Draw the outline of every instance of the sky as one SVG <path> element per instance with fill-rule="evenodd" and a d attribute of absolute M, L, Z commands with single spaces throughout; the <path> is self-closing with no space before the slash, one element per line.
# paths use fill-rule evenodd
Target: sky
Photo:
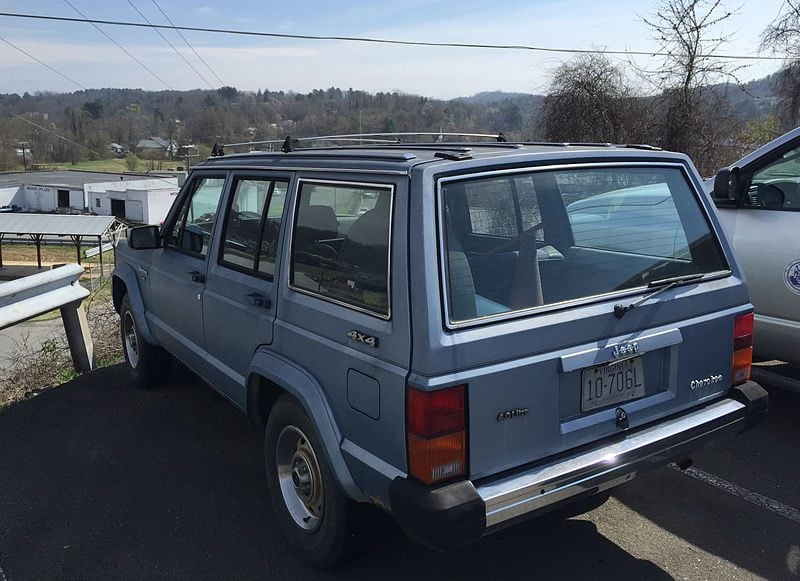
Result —
<path fill-rule="evenodd" d="M 150 71 L 136 62 L 90 24 L 36 21 L 0 15 L 0 38 L 18 47 L 75 82 L 71 82 L 0 40 L 0 93 L 49 91 L 70 92 L 81 88 L 141 88 L 150 90 L 207 88 L 228 85 L 244 90 L 266 89 L 303 92 L 331 87 L 360 89 L 371 92 L 394 91 L 446 99 L 492 90 L 545 94 L 555 68 L 575 55 L 517 50 L 393 46 L 348 42 L 252 37 L 195 32 L 182 33 L 208 68 L 174 30 L 161 31 L 191 67 L 152 29 L 99 25 L 102 29 Z M 536 46 L 552 48 L 651 51 L 658 49 L 651 30 L 642 21 L 656 12 L 657 0 L 459 0 L 397 0 L 393 2 L 336 0 L 260 0 L 185 1 L 171 0 L 0 0 L 0 12 L 70 17 L 80 17 L 75 8 L 91 19 L 145 22 L 135 7 L 152 23 L 167 24 L 158 6 L 179 26 L 221 28 L 286 34 L 373 37 L 399 40 Z M 741 0 L 735 4 L 728 0 L 726 7 L 735 12 L 717 32 L 731 38 L 719 51 L 727 54 L 773 56 L 759 50 L 759 35 L 778 14 L 783 0 Z M 781 61 L 751 61 L 737 73 L 742 80 L 757 79 L 778 70 Z M 655 69 L 660 63 L 654 57 L 613 57 L 621 65 L 632 59 L 639 67 Z"/>

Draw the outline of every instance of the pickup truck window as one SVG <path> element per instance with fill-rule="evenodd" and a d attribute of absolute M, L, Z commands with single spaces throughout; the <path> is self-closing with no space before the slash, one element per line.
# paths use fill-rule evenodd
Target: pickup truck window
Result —
<path fill-rule="evenodd" d="M 190 252 L 204 257 L 208 252 L 218 207 L 225 181 L 225 177 L 197 177 L 190 184 L 190 193 L 184 200 L 174 224 L 170 230 L 166 242 L 167 246 Z"/>
<path fill-rule="evenodd" d="M 287 187 L 286 182 L 277 182 L 267 179 L 238 178 L 234 182 L 232 195 L 222 240 L 221 263 L 227 266 L 250 272 L 258 272 L 270 276 L 274 274 L 275 257 L 284 200 Z"/>
<path fill-rule="evenodd" d="M 393 190 L 385 186 L 376 186 L 303 182 L 298 196 L 292 252 L 291 283 L 295 288 L 387 318 L 389 314 L 389 239 Z"/>

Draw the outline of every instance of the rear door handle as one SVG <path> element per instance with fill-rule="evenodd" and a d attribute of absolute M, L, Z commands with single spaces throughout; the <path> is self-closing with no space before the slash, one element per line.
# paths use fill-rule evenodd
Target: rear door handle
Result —
<path fill-rule="evenodd" d="M 192 282 L 202 283 L 206 283 L 205 282 L 206 279 L 204 274 L 198 271 L 190 271 L 188 274 L 190 275 Z"/>
<path fill-rule="evenodd" d="M 271 302 L 269 298 L 257 292 L 254 292 L 247 295 L 247 297 L 250 303 L 251 304 L 257 307 L 267 309 L 271 308 Z"/>

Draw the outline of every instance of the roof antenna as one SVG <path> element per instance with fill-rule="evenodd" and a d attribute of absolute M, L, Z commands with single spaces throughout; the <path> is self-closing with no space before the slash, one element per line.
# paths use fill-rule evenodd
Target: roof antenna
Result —
<path fill-rule="evenodd" d="M 500 132 L 497 136 L 497 142 L 502 143 L 508 142 L 503 132 Z"/>
<path fill-rule="evenodd" d="M 288 153 L 293 151 L 293 141 L 289 135 L 288 134 L 280 150 L 284 153 Z"/>

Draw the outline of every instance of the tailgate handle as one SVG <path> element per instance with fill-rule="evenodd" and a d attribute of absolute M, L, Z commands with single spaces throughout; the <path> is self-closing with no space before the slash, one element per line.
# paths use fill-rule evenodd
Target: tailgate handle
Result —
<path fill-rule="evenodd" d="M 188 274 L 190 275 L 192 282 L 203 283 L 204 283 L 206 279 L 204 274 L 198 271 L 190 271 Z"/>
<path fill-rule="evenodd" d="M 267 309 L 271 308 L 271 303 L 270 299 L 259 293 L 255 292 L 246 295 L 250 303 L 251 304 L 257 307 Z"/>

